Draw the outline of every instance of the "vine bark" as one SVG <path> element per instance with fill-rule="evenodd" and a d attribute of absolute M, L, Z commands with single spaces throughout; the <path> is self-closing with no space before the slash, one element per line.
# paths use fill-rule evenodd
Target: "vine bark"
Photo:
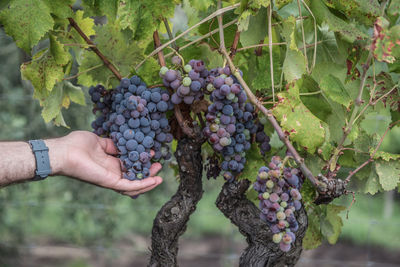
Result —
<path fill-rule="evenodd" d="M 190 215 L 195 211 L 197 203 L 201 198 L 203 193 L 202 182 L 202 172 L 203 166 L 201 154 L 201 146 L 203 142 L 197 138 L 194 139 L 185 137 L 179 140 L 175 154 L 179 166 L 180 184 L 178 189 L 174 196 L 161 208 L 156 217 L 153 224 L 152 235 L 151 258 L 148 266 L 178 266 L 177 258 L 179 237 L 186 231 L 186 225 L 189 220 Z"/>

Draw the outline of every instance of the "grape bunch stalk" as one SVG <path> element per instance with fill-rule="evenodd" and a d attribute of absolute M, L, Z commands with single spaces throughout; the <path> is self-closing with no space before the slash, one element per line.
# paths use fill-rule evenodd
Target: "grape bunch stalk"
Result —
<path fill-rule="evenodd" d="M 104 103 L 104 107 L 101 112 L 92 125 L 96 133 L 100 136 L 110 137 L 114 142 L 118 149 L 124 172 L 123 177 L 130 180 L 135 180 L 148 177 L 152 161 L 161 161 L 170 159 L 171 155 L 168 144 L 173 140 L 168 120 L 165 113 L 173 108 L 168 91 L 159 87 L 150 89 L 146 85 L 138 76 L 134 76 L 129 79 L 124 77 L 119 84 L 110 94 L 106 94 L 103 87 L 99 85 L 93 88 L 101 88 L 100 97 L 98 97 L 98 93 L 99 89 L 90 89 L 92 100 L 95 104 L 95 110 L 102 108 Z"/>
<path fill-rule="evenodd" d="M 253 188 L 258 192 L 259 206 L 261 210 L 260 217 L 269 227 L 273 234 L 273 242 L 279 244 L 279 248 L 285 252 L 289 251 L 296 238 L 295 234 L 299 227 L 296 217 L 295 212 L 301 209 L 302 205 L 301 201 L 302 197 L 300 193 L 300 189 L 303 181 L 300 171 L 296 168 L 285 167 L 283 162 L 279 156 L 273 156 L 268 166 L 262 166 L 259 170 L 256 182 L 253 184 Z"/>

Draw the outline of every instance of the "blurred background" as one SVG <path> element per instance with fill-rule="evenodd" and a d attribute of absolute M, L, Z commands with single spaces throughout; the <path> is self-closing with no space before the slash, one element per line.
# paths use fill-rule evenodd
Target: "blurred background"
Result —
<path fill-rule="evenodd" d="M 65 177 L 50 177 L 44 181 L 15 185 L 0 189 L 0 266 L 39 266 L 78 267 L 101 266 L 146 266 L 149 256 L 150 238 L 153 220 L 158 210 L 174 193 L 178 185 L 175 175 L 171 168 L 165 168 L 161 174 L 164 178 L 164 183 L 156 189 L 134 200 L 111 191 L 90 185 Z M 400 266 L 400 198 L 397 192 L 391 192 L 371 196 L 357 194 L 348 219 L 342 213 L 344 225 L 340 239 L 335 246 L 325 244 L 316 249 L 303 252 L 302 257 L 297 266 Z M 15 45 L 12 40 L 0 30 L 0 141 L 24 140 L 62 136 L 73 130 L 89 130 L 92 119 L 90 100 L 85 108 L 74 104 L 63 114 L 70 129 L 56 127 L 45 123 L 40 115 L 41 109 L 37 101 L 32 98 L 32 87 L 20 79 L 20 63 L 29 60 Z M 180 240 L 179 260 L 180 266 L 237 266 L 241 251 L 247 246 L 244 238 L 230 222 L 219 212 L 214 203 L 222 184 L 221 180 L 208 180 L 204 178 L 204 195 L 190 221 L 185 234 Z M 400 127 L 396 127 L 387 136 L 383 145 L 388 151 L 400 153 Z M 352 197 L 344 197 L 337 202 L 349 206 Z"/>

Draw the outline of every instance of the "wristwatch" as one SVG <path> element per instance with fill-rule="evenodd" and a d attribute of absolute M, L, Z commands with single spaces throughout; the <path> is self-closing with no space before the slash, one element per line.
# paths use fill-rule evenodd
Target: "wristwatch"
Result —
<path fill-rule="evenodd" d="M 46 145 L 43 140 L 32 140 L 28 141 L 31 147 L 35 157 L 36 163 L 35 177 L 32 179 L 35 181 L 42 180 L 46 178 L 50 173 L 51 175 L 51 170 L 48 151 L 49 151 L 48 147 Z"/>

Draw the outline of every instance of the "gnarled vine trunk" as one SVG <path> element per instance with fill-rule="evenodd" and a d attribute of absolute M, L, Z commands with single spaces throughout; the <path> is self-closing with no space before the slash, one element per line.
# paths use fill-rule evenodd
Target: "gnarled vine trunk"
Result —
<path fill-rule="evenodd" d="M 164 267 L 173 266 L 178 266 L 177 260 L 178 246 L 178 239 L 186 230 L 186 225 L 190 216 L 194 211 L 199 200 L 201 199 L 203 191 L 202 186 L 202 171 L 203 165 L 201 155 L 201 146 L 203 142 L 195 139 L 184 138 L 179 140 L 175 154 L 179 166 L 180 184 L 178 190 L 166 204 L 159 211 L 154 221 L 152 232 L 151 257 L 149 266 L 160 266 Z"/>
<path fill-rule="evenodd" d="M 307 227 L 307 215 L 304 208 L 295 213 L 300 227 L 296 233 L 296 240 L 290 251 L 286 253 L 282 252 L 272 240 L 272 233 L 260 218 L 260 210 L 246 197 L 245 193 L 251 183 L 247 180 L 240 181 L 226 182 L 223 187 L 217 199 L 216 204 L 223 214 L 230 219 L 232 223 L 239 227 L 239 231 L 247 238 L 248 246 L 241 256 L 239 266 L 244 267 L 267 267 L 294 266 L 299 259 L 302 251 L 302 243 Z"/>

